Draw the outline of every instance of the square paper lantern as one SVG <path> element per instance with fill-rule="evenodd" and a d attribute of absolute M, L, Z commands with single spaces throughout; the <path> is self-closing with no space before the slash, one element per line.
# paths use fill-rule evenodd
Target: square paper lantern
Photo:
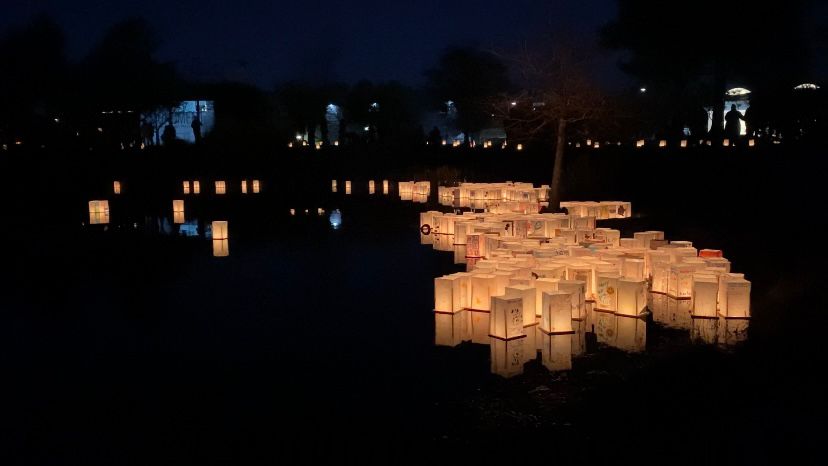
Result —
<path fill-rule="evenodd" d="M 643 280 L 639 280 L 624 278 L 620 278 L 618 284 L 617 313 L 621 315 L 633 316 L 637 316 L 645 309 L 647 304 L 646 299 L 646 282 Z"/>
<path fill-rule="evenodd" d="M 338 189 L 337 184 L 337 180 L 332 180 L 331 183 L 331 192 L 336 193 Z"/>
<path fill-rule="evenodd" d="M 666 147 L 667 145 L 667 141 L 665 140 L 660 140 L 659 143 L 659 147 L 662 148 Z"/>
<path fill-rule="evenodd" d="M 463 342 L 471 340 L 471 329 L 470 312 L 465 311 L 454 314 L 449 314 L 435 313 L 435 345 L 440 346 L 456 346 Z"/>
<path fill-rule="evenodd" d="M 588 293 L 592 298 L 593 282 L 593 271 L 591 265 L 584 263 L 578 263 L 567 266 L 567 280 L 581 281 L 585 284 L 584 298 L 586 299 Z"/>
<path fill-rule="evenodd" d="M 373 180 L 369 180 L 368 185 L 368 190 L 370 195 L 376 194 L 375 193 L 375 181 Z"/>
<path fill-rule="evenodd" d="M 198 180 L 194 180 L 192 183 L 193 191 L 191 191 L 195 194 L 200 194 L 200 183 Z"/>
<path fill-rule="evenodd" d="M 481 344 L 488 345 L 493 340 L 489 336 L 489 328 L 490 316 L 489 312 L 483 312 L 473 311 L 465 311 L 469 313 L 471 325 L 471 342 L 475 344 Z"/>
<path fill-rule="evenodd" d="M 750 298 L 751 282 L 744 279 L 735 279 L 726 282 L 726 305 L 723 310 L 722 314 L 726 317 L 731 318 L 735 317 L 744 318 L 750 317 Z"/>
<path fill-rule="evenodd" d="M 247 180 L 242 180 L 241 183 L 241 190 L 242 194 L 247 194 L 248 186 Z"/>
<path fill-rule="evenodd" d="M 484 241 L 484 237 L 482 233 L 467 233 L 466 238 L 466 258 L 478 258 L 483 257 Z"/>
<path fill-rule="evenodd" d="M 619 275 L 611 273 L 598 273 L 596 276 L 596 308 L 609 311 L 615 311 L 617 308 L 617 296 L 618 282 L 621 277 Z"/>
<path fill-rule="evenodd" d="M 542 317 L 543 307 L 542 294 L 545 292 L 549 292 L 558 291 L 558 284 L 560 280 L 556 278 L 539 278 L 532 283 L 536 291 L 536 296 L 535 300 L 536 306 L 535 311 L 536 317 Z"/>
<path fill-rule="evenodd" d="M 492 296 L 497 296 L 506 294 L 506 287 L 508 286 L 510 278 L 514 277 L 514 273 L 512 272 L 501 270 L 496 270 L 489 273 L 494 276 L 494 287 L 492 291 Z"/>
<path fill-rule="evenodd" d="M 185 223 L 184 204 L 184 200 L 173 200 L 173 208 L 174 224 L 181 224 Z"/>
<path fill-rule="evenodd" d="M 489 274 L 473 274 L 470 279 L 471 287 L 471 301 L 470 308 L 475 310 L 486 311 L 490 311 L 490 302 L 491 296 L 495 294 L 495 275 Z"/>
<path fill-rule="evenodd" d="M 572 370 L 572 355 L 573 339 L 578 336 L 571 334 L 555 334 L 541 333 L 542 345 L 542 363 L 547 370 L 554 371 Z"/>
<path fill-rule="evenodd" d="M 110 221 L 110 213 L 108 200 L 94 200 L 88 202 L 89 208 L 89 223 L 93 225 L 98 224 L 108 224 Z"/>
<path fill-rule="evenodd" d="M 114 181 L 113 184 L 113 190 L 114 194 L 121 194 L 121 183 L 118 181 Z"/>
<path fill-rule="evenodd" d="M 692 265 L 678 264 L 672 264 L 670 267 L 670 271 L 667 294 L 675 298 L 690 298 L 692 290 L 692 279 L 695 269 Z"/>
<path fill-rule="evenodd" d="M 212 237 L 214 240 L 219 239 L 229 239 L 228 230 L 228 221 L 212 221 Z"/>
<path fill-rule="evenodd" d="M 261 185 L 259 180 L 254 179 L 253 181 L 252 179 L 252 192 L 255 194 L 261 193 L 260 192 Z"/>
<path fill-rule="evenodd" d="M 190 183 L 189 181 L 183 181 L 183 194 L 190 194 L 191 190 Z"/>
<path fill-rule="evenodd" d="M 686 139 L 682 139 L 684 140 L 681 140 L 680 145 L 681 148 L 686 148 L 688 145 L 688 141 Z"/>
<path fill-rule="evenodd" d="M 623 263 L 623 277 L 638 280 L 642 280 L 645 278 L 644 273 L 644 265 L 645 261 L 643 259 L 631 258 L 626 258 Z"/>
<path fill-rule="evenodd" d="M 583 319 L 586 315 L 585 299 L 586 283 L 580 280 L 562 280 L 558 282 L 558 290 L 569 293 L 571 298 L 571 319 Z"/>
<path fill-rule="evenodd" d="M 547 333 L 553 333 L 572 332 L 571 308 L 572 294 L 561 291 L 553 291 L 551 292 L 543 292 L 541 297 L 542 303 L 542 313 L 540 325 L 541 330 Z"/>
<path fill-rule="evenodd" d="M 536 310 L 536 291 L 534 287 L 527 285 L 513 285 L 511 284 L 506 287 L 506 296 L 511 297 L 519 297 L 522 299 L 523 319 L 523 326 L 530 326 L 537 323 L 535 314 Z"/>
<path fill-rule="evenodd" d="M 703 276 L 694 276 L 693 281 L 693 292 L 692 296 L 693 308 L 693 315 L 704 317 L 715 317 L 717 313 L 718 279 L 714 276 L 707 277 Z"/>
<path fill-rule="evenodd" d="M 386 195 L 389 193 L 389 181 L 387 180 L 383 180 L 383 194 Z"/>
<path fill-rule="evenodd" d="M 524 336 L 523 325 L 523 297 L 496 296 L 491 298 L 490 327 L 489 335 L 496 338 L 505 339 L 510 339 Z"/>
<path fill-rule="evenodd" d="M 490 344 L 491 368 L 491 372 L 502 377 L 507 378 L 515 376 L 523 373 L 525 344 L 525 338 L 514 339 L 510 340 L 501 340 L 496 338 L 492 338 Z"/>
<path fill-rule="evenodd" d="M 226 193 L 226 185 L 225 181 L 218 180 L 220 181 L 215 181 L 215 193 L 218 195 L 222 195 Z"/>
<path fill-rule="evenodd" d="M 212 239 L 213 249 L 213 257 L 225 257 L 229 256 L 229 239 Z"/>
<path fill-rule="evenodd" d="M 446 276 L 438 277 L 434 279 L 434 291 L 435 295 L 434 308 L 434 312 L 451 313 L 456 312 L 463 309 L 455 309 L 454 282 L 457 278 L 457 277 L 450 275 Z M 459 301 L 459 295 L 455 301 Z"/>
<path fill-rule="evenodd" d="M 350 180 L 346 180 L 345 183 L 345 193 L 346 195 L 350 195 L 351 193 L 351 182 Z"/>
<path fill-rule="evenodd" d="M 703 249 L 699 251 L 699 257 L 706 258 L 722 258 L 723 254 L 721 250 L 709 249 Z"/>

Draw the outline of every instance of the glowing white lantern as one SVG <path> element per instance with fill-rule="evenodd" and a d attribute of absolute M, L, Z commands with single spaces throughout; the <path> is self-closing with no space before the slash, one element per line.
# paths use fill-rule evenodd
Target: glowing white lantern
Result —
<path fill-rule="evenodd" d="M 523 325 L 523 297 L 495 296 L 491 298 L 490 330 L 489 334 L 494 337 L 504 339 L 510 339 L 524 336 Z"/>
<path fill-rule="evenodd" d="M 620 278 L 618 282 L 617 314 L 632 316 L 637 316 L 645 309 L 647 304 L 646 295 L 646 282 L 643 280 L 639 280 L 624 278 Z"/>
<path fill-rule="evenodd" d="M 679 264 L 674 264 L 669 267 L 670 273 L 667 294 L 675 298 L 690 298 L 692 290 L 692 279 L 694 271 L 694 267 L 691 265 Z"/>
<path fill-rule="evenodd" d="M 114 181 L 113 184 L 113 190 L 114 194 L 121 194 L 121 183 L 118 181 Z"/>
<path fill-rule="evenodd" d="M 516 148 L 518 151 L 522 151 L 523 150 L 523 146 L 520 142 L 519 144 L 517 144 Z"/>
<path fill-rule="evenodd" d="M 228 230 L 228 221 L 212 221 L 212 239 L 229 239 Z"/>
<path fill-rule="evenodd" d="M 723 146 L 725 147 L 729 147 L 730 145 L 730 140 L 726 138 L 723 141 Z"/>
<path fill-rule="evenodd" d="M 331 191 L 334 193 L 338 192 L 337 191 L 337 180 L 332 180 L 331 183 Z"/>
<path fill-rule="evenodd" d="M 490 344 L 491 368 L 491 372 L 502 377 L 507 378 L 515 376 L 523 373 L 525 342 L 525 338 L 521 338 L 509 340 L 501 340 L 496 338 L 492 338 Z"/>
<path fill-rule="evenodd" d="M 375 193 L 375 181 L 373 180 L 369 180 L 368 185 L 368 190 L 370 195 L 376 194 Z"/>
<path fill-rule="evenodd" d="M 641 139 L 636 141 L 636 148 L 640 148 L 644 146 L 645 144 L 645 140 L 643 139 Z"/>
<path fill-rule="evenodd" d="M 449 314 L 435 313 L 435 345 L 440 346 L 456 346 L 464 341 L 469 341 L 471 338 L 471 323 L 470 314 L 467 310 L 454 314 Z"/>
<path fill-rule="evenodd" d="M 540 329 L 547 333 L 572 332 L 571 305 L 573 299 L 571 294 L 563 291 L 553 291 L 551 292 L 543 292 L 541 296 L 542 310 Z"/>
<path fill-rule="evenodd" d="M 387 180 L 383 180 L 383 194 L 386 195 L 389 193 L 389 181 Z"/>
<path fill-rule="evenodd" d="M 621 278 L 619 275 L 611 273 L 596 273 L 596 308 L 604 310 L 613 311 L 617 309 L 617 297 L 618 282 Z"/>
<path fill-rule="evenodd" d="M 662 148 L 666 147 L 667 145 L 667 141 L 665 140 L 660 140 L 659 143 L 659 147 Z"/>
<path fill-rule="evenodd" d="M 252 180 L 252 191 L 255 195 L 256 194 L 260 193 L 260 181 L 256 179 Z"/>
<path fill-rule="evenodd" d="M 566 334 L 555 334 L 541 333 L 542 345 L 542 363 L 547 370 L 554 371 L 563 371 L 572 369 L 573 341 L 577 336 L 570 333 Z"/>
<path fill-rule="evenodd" d="M 496 276 L 491 274 L 473 274 L 470 279 L 471 287 L 471 301 L 470 308 L 475 310 L 486 311 L 490 311 L 490 297 L 496 293 L 494 293 L 496 285 Z"/>
<path fill-rule="evenodd" d="M 642 280 L 645 278 L 644 269 L 645 261 L 642 259 L 630 258 L 626 258 L 623 263 L 623 277 L 636 280 Z"/>
<path fill-rule="evenodd" d="M 350 195 L 351 193 L 351 182 L 350 180 L 346 180 L 345 183 L 345 193 L 346 195 Z"/>
<path fill-rule="evenodd" d="M 200 194 L 200 183 L 197 179 L 192 182 L 193 190 L 192 192 L 195 194 Z"/>
<path fill-rule="evenodd" d="M 536 316 L 536 292 L 535 288 L 526 284 L 512 284 L 511 282 L 515 279 L 510 279 L 510 285 L 505 288 L 505 295 L 509 297 L 519 297 L 522 299 L 523 319 L 523 326 L 530 326 L 537 323 Z"/>
<path fill-rule="evenodd" d="M 241 190 L 242 194 L 247 194 L 248 186 L 247 180 L 242 180 L 241 183 Z"/>
<path fill-rule="evenodd" d="M 686 139 L 682 139 L 684 140 L 681 140 L 680 145 L 681 148 L 686 148 L 688 145 L 688 141 Z"/>
<path fill-rule="evenodd" d="M 215 181 L 215 193 L 219 195 L 222 195 L 226 193 L 226 185 L 225 181 L 218 180 L 220 181 Z"/>
<path fill-rule="evenodd" d="M 110 213 L 108 200 L 94 200 L 88 202 L 89 208 L 89 223 L 93 225 L 98 224 L 108 224 L 110 221 Z"/>
<path fill-rule="evenodd" d="M 696 275 L 693 279 L 693 290 L 692 294 L 693 312 L 693 316 L 715 317 L 717 312 L 718 279 L 714 276 L 700 276 Z"/>
<path fill-rule="evenodd" d="M 558 291 L 558 284 L 561 279 L 553 278 L 537 278 L 532 284 L 536 290 L 535 305 L 535 313 L 536 317 L 541 317 L 543 310 L 543 293 Z"/>
<path fill-rule="evenodd" d="M 191 190 L 190 183 L 189 181 L 183 181 L 183 194 L 190 194 Z"/>
<path fill-rule="evenodd" d="M 295 216 L 295 210 L 296 209 L 292 208 L 288 210 L 290 211 L 289 212 L 291 216 Z"/>
<path fill-rule="evenodd" d="M 579 280 L 560 280 L 558 283 L 558 290 L 569 293 L 571 298 L 571 319 L 583 319 L 586 315 L 585 297 L 586 287 L 586 282 Z"/>
<path fill-rule="evenodd" d="M 732 317 L 745 318 L 750 317 L 750 298 L 751 282 L 744 279 L 734 279 L 725 282 L 726 290 L 726 305 L 722 310 L 723 317 L 734 318 Z"/>
<path fill-rule="evenodd" d="M 574 281 L 580 281 L 584 282 L 584 299 L 592 298 L 593 292 L 593 269 L 590 264 L 579 262 L 567 266 L 567 280 Z"/>
<path fill-rule="evenodd" d="M 173 210 L 174 224 L 181 224 L 185 223 L 184 200 L 173 200 Z"/>

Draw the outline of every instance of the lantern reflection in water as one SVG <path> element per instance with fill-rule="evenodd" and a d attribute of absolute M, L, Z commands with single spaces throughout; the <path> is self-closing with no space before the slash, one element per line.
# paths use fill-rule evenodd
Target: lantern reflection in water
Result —
<path fill-rule="evenodd" d="M 543 367 L 551 371 L 563 371 L 572 369 L 572 341 L 576 336 L 571 333 L 565 334 L 550 334 L 541 332 L 542 345 L 541 350 Z"/>
<path fill-rule="evenodd" d="M 89 210 L 89 223 L 93 225 L 100 224 L 108 224 L 110 221 L 110 213 L 108 200 L 94 200 L 88 202 Z"/>
<path fill-rule="evenodd" d="M 515 376 L 523 373 L 524 364 L 525 338 L 520 338 L 509 340 L 502 340 L 498 338 L 490 338 L 491 373 L 507 378 Z"/>
<path fill-rule="evenodd" d="M 465 341 L 471 340 L 471 320 L 470 311 L 464 311 L 452 314 L 435 313 L 435 344 L 439 346 L 456 346 Z"/>
<path fill-rule="evenodd" d="M 173 215 L 175 224 L 181 224 L 185 223 L 184 204 L 184 200 L 173 200 Z"/>
<path fill-rule="evenodd" d="M 337 191 L 337 182 L 336 180 L 332 180 L 331 183 L 331 192 L 336 193 Z"/>

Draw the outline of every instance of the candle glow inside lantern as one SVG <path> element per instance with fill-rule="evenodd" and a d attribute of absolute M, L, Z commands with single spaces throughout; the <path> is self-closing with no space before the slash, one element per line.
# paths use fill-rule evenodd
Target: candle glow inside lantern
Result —
<path fill-rule="evenodd" d="M 173 210 L 174 224 L 181 224 L 185 223 L 184 202 L 183 200 L 173 200 Z"/>
<path fill-rule="evenodd" d="M 346 195 L 350 195 L 351 193 L 351 182 L 350 180 L 346 180 L 345 183 L 345 193 Z"/>
<path fill-rule="evenodd" d="M 543 293 L 558 291 L 558 284 L 561 279 L 553 278 L 538 278 L 533 283 L 536 292 L 535 303 L 536 303 L 535 312 L 536 317 L 542 317 L 543 309 Z"/>
<path fill-rule="evenodd" d="M 113 184 L 113 190 L 114 194 L 121 194 L 121 183 L 118 181 L 114 181 Z"/>
<path fill-rule="evenodd" d="M 490 311 L 490 297 L 494 294 L 496 283 L 495 285 L 496 276 L 491 274 L 473 274 L 470 279 L 471 289 L 471 303 L 469 307 L 472 309 L 482 311 Z"/>
<path fill-rule="evenodd" d="M 219 239 L 229 239 L 228 230 L 228 221 L 212 221 L 212 237 L 214 240 Z"/>
<path fill-rule="evenodd" d="M 667 141 L 665 140 L 660 140 L 659 143 L 659 147 L 662 148 L 666 147 L 667 145 Z"/>
<path fill-rule="evenodd" d="M 215 181 L 215 193 L 218 195 L 222 195 L 226 193 L 226 185 L 225 181 L 217 180 L 219 181 Z"/>
<path fill-rule="evenodd" d="M 572 332 L 571 308 L 572 294 L 561 291 L 553 291 L 551 292 L 543 292 L 541 297 L 542 305 L 542 313 L 540 325 L 540 329 L 544 332 L 549 333 L 555 333 Z"/>
<path fill-rule="evenodd" d="M 188 195 L 186 194 L 190 194 L 191 190 L 190 183 L 189 181 L 183 181 L 183 194 Z"/>
<path fill-rule="evenodd" d="M 693 311 L 693 316 L 715 317 L 717 312 L 718 280 L 715 276 L 694 276 L 693 281 L 693 291 L 692 295 Z"/>
<path fill-rule="evenodd" d="M 383 194 L 386 195 L 389 193 L 389 181 L 387 180 L 383 180 L 382 184 L 383 186 Z"/>
<path fill-rule="evenodd" d="M 619 275 L 611 273 L 596 273 L 596 308 L 609 311 L 615 311 L 617 308 L 617 296 L 618 282 L 621 277 Z"/>
<path fill-rule="evenodd" d="M 571 319 L 583 319 L 586 315 L 585 295 L 586 291 L 586 282 L 579 280 L 562 280 L 558 282 L 558 290 L 568 293 L 571 299 Z"/>
<path fill-rule="evenodd" d="M 98 224 L 108 224 L 110 221 L 110 213 L 108 200 L 94 200 L 88 202 L 89 208 L 89 223 L 93 225 Z"/>
<path fill-rule="evenodd" d="M 338 192 L 337 191 L 337 180 L 332 180 L 331 183 L 331 191 L 334 193 Z"/>
<path fill-rule="evenodd" d="M 195 194 L 200 194 L 200 183 L 197 179 L 192 182 L 193 190 L 192 192 Z"/>
<path fill-rule="evenodd" d="M 646 295 L 646 282 L 643 280 L 639 280 L 624 278 L 620 278 L 618 282 L 617 313 L 622 315 L 633 316 L 637 316 L 645 309 L 647 304 Z"/>
<path fill-rule="evenodd" d="M 726 305 L 723 310 L 722 314 L 726 317 L 731 318 L 745 318 L 750 317 L 750 298 L 751 282 L 742 278 L 738 279 L 729 280 L 725 282 L 726 290 Z"/>
<path fill-rule="evenodd" d="M 692 287 L 693 282 L 692 281 L 694 269 L 693 265 L 677 264 L 672 264 L 669 269 L 669 275 L 668 290 L 667 294 L 675 298 L 680 298 L 685 299 L 691 297 Z"/>
<path fill-rule="evenodd" d="M 368 185 L 368 190 L 370 195 L 376 194 L 375 193 L 375 181 L 373 180 L 369 180 Z"/>
<path fill-rule="evenodd" d="M 255 194 L 259 194 L 260 192 L 261 185 L 259 180 L 255 179 L 253 180 L 252 181 L 252 192 Z"/>
<path fill-rule="evenodd" d="M 247 194 L 248 186 L 247 180 L 242 180 L 241 183 L 241 190 L 242 194 Z"/>
<path fill-rule="evenodd" d="M 523 325 L 523 297 L 495 296 L 491 298 L 490 328 L 489 333 L 492 337 L 503 339 L 511 339 L 524 336 Z"/>
<path fill-rule="evenodd" d="M 682 139 L 684 140 L 681 140 L 680 145 L 681 148 L 686 148 L 688 145 L 688 141 L 686 139 Z"/>
<path fill-rule="evenodd" d="M 645 144 L 645 140 L 643 139 L 641 139 L 636 141 L 636 148 L 640 148 L 644 146 Z"/>
<path fill-rule="evenodd" d="M 519 297 L 522 299 L 523 321 L 523 326 L 530 326 L 536 324 L 536 291 L 534 287 L 526 284 L 512 284 L 512 279 L 510 279 L 510 283 L 505 290 L 505 295 L 511 297 Z"/>

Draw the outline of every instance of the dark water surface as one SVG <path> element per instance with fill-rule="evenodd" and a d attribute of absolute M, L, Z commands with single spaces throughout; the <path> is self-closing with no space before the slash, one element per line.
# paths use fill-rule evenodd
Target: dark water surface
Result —
<path fill-rule="evenodd" d="M 792 447 L 809 453 L 823 428 L 813 427 L 819 403 L 813 345 L 798 336 L 817 333 L 796 310 L 805 306 L 804 255 L 782 251 L 778 235 L 764 231 L 777 223 L 747 215 L 690 213 L 633 204 L 634 219 L 602 223 L 622 230 L 624 237 L 645 229 L 665 229 L 668 239 L 693 241 L 698 248 L 719 248 L 753 283 L 753 316 L 747 341 L 735 347 L 691 342 L 691 329 L 671 328 L 648 318 L 644 352 L 628 352 L 601 343 L 589 329 L 581 335 L 584 353 L 572 358 L 572 370 L 549 371 L 539 352 L 511 379 L 492 374 L 492 350 L 485 344 L 463 343 L 455 347 L 434 346 L 433 277 L 460 270 L 451 255 L 420 244 L 417 213 L 435 206 L 401 202 L 396 194 L 368 196 L 366 187 L 354 180 L 354 195 L 328 193 L 331 180 L 323 179 L 310 197 L 277 195 L 265 179 L 261 195 L 132 197 L 127 184 L 121 197 L 110 196 L 112 221 L 108 227 L 87 225 L 86 199 L 71 200 L 76 209 L 54 223 L 49 205 L 32 206 L 42 212 L 7 230 L 2 320 L 0 324 L 0 364 L 6 389 L 0 423 L 8 464 L 271 464 L 290 457 L 299 462 L 360 462 L 375 458 L 390 464 L 495 459 L 591 462 L 622 458 L 692 464 L 725 462 L 763 464 L 785 457 Z M 158 232 L 159 217 L 170 217 L 172 197 L 185 199 L 188 219 L 229 220 L 230 256 L 213 258 L 210 240 Z M 327 216 L 334 207 L 342 210 L 343 226 L 333 230 Z M 202 191 L 213 191 L 209 180 L 202 180 Z"/>

